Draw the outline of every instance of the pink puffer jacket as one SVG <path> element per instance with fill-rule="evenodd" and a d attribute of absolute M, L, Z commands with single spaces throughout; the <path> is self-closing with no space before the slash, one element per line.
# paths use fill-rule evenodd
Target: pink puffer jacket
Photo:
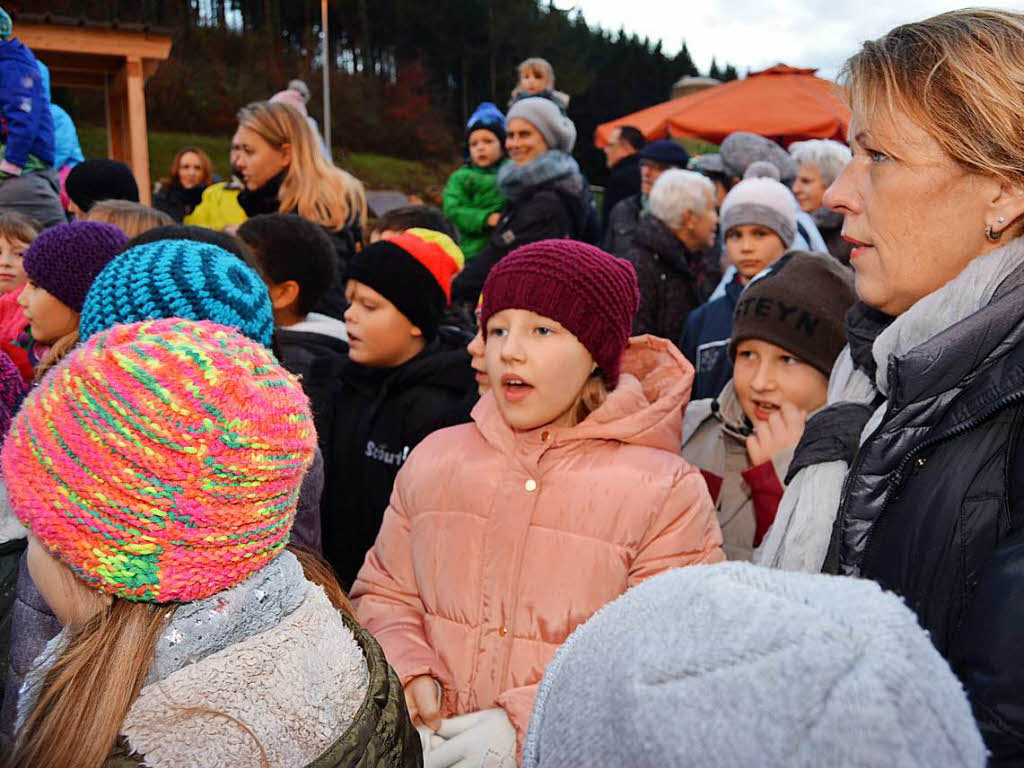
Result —
<path fill-rule="evenodd" d="M 720 528 L 702 475 L 678 456 L 682 418 L 693 378 L 693 368 L 670 342 L 647 335 L 632 339 L 624 355 L 621 381 L 601 407 L 577 426 L 514 433 L 503 420 L 490 393 L 473 410 L 474 423 L 439 430 L 420 443 L 400 472 L 380 532 L 351 591 L 359 621 L 375 636 L 404 684 L 417 675 L 430 674 L 443 685 L 442 715 L 447 717 L 501 705 L 505 709 L 523 743 L 537 686 L 555 652 L 573 630 L 604 605 L 644 579 L 672 567 L 723 561 Z"/>

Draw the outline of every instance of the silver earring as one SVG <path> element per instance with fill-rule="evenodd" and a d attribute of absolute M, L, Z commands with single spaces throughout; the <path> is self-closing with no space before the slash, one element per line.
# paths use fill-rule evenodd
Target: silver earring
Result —
<path fill-rule="evenodd" d="M 988 225 L 985 231 L 985 235 L 988 240 L 992 242 L 996 242 L 1000 241 L 1002 229 L 998 232 L 994 232 L 992 225 Z M 1001 225 L 1005 221 L 1005 217 L 997 217 L 997 223 Z"/>

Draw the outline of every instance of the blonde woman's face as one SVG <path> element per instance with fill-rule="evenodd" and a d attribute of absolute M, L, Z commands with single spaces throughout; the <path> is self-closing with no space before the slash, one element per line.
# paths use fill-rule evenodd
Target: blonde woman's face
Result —
<path fill-rule="evenodd" d="M 256 190 L 290 166 L 291 158 L 290 146 L 286 144 L 279 148 L 273 146 L 257 133 L 241 125 L 232 140 L 232 145 L 238 144 L 238 152 L 236 156 L 236 167 L 241 174 L 247 190 Z"/>
<path fill-rule="evenodd" d="M 548 149 L 547 145 L 541 133 L 532 123 L 520 118 L 514 118 L 508 122 L 506 141 L 506 149 L 512 161 L 517 165 L 524 165 L 537 157 Z"/>
<path fill-rule="evenodd" d="M 984 228 L 994 220 L 993 202 L 1003 195 L 999 181 L 965 171 L 950 158 L 934 138 L 901 111 L 884 116 L 879 109 L 867 120 L 865 115 L 854 115 L 851 131 L 853 159 L 825 193 L 824 204 L 845 216 L 842 236 L 854 245 L 850 262 L 856 273 L 856 292 L 865 303 L 890 315 L 898 315 L 958 275 L 975 257 L 993 248 L 986 240 Z"/>
<path fill-rule="evenodd" d="M 183 154 L 179 161 L 178 176 L 179 182 L 183 188 L 191 188 L 200 184 L 203 179 L 203 168 L 202 163 L 198 155 L 192 152 L 188 152 Z"/>

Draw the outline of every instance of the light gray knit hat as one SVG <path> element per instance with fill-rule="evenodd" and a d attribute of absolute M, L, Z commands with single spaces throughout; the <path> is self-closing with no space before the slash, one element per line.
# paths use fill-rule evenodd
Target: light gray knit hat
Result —
<path fill-rule="evenodd" d="M 644 582 L 598 612 L 566 641 L 548 668 L 537 695 L 524 750 L 524 768 L 567 768 L 571 766 L 812 768 L 816 767 L 983 768 L 987 754 L 963 689 L 910 610 L 899 599 L 868 580 L 771 570 L 745 563 L 677 568 Z"/>
<path fill-rule="evenodd" d="M 544 138 L 549 149 L 557 149 L 567 153 L 571 152 L 574 146 L 577 134 L 575 125 L 562 111 L 554 101 L 542 96 L 533 96 L 517 100 L 509 109 L 507 116 L 507 123 L 514 119 L 523 119 L 535 126 Z"/>
<path fill-rule="evenodd" d="M 742 178 L 750 164 L 759 161 L 766 161 L 775 165 L 783 182 L 790 182 L 797 176 L 798 168 L 796 162 L 785 149 L 775 142 L 757 134 L 746 132 L 734 132 L 725 138 L 720 147 L 720 153 L 726 173 L 735 178 Z"/>
<path fill-rule="evenodd" d="M 769 228 L 779 236 L 786 248 L 792 246 L 796 233 L 796 202 L 790 190 L 779 182 L 770 178 L 749 178 L 740 182 L 731 189 L 722 203 L 720 215 L 720 231 L 727 234 L 733 227 L 746 224 L 756 224 Z"/>

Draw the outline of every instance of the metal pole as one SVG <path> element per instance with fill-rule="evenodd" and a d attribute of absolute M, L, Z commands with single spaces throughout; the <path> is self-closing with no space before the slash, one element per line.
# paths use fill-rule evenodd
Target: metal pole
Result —
<path fill-rule="evenodd" d="M 329 81 L 330 65 L 327 0 L 321 0 L 321 13 L 323 68 L 323 126 L 324 140 L 329 152 L 332 151 L 331 136 L 330 79 Z"/>

